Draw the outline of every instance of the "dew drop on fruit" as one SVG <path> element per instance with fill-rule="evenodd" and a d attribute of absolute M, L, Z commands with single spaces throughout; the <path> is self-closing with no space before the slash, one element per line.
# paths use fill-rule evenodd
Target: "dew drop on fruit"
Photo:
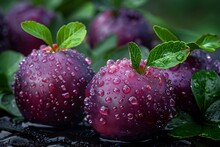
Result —
<path fill-rule="evenodd" d="M 90 58 L 86 57 L 85 60 L 89 66 L 90 64 L 91 66 L 92 60 Z"/>
<path fill-rule="evenodd" d="M 170 106 L 173 106 L 171 107 L 175 106 L 175 102 L 174 99 L 171 98 L 170 101 Z"/>
<path fill-rule="evenodd" d="M 99 90 L 98 93 L 99 96 L 102 97 L 104 96 L 104 90 Z"/>
<path fill-rule="evenodd" d="M 105 125 L 106 124 L 106 120 L 104 118 L 100 118 L 99 121 L 102 125 Z"/>
<path fill-rule="evenodd" d="M 118 103 L 121 104 L 124 102 L 124 99 L 120 99 Z"/>
<path fill-rule="evenodd" d="M 104 81 L 103 80 L 99 80 L 101 81 L 98 81 L 98 87 L 102 87 L 104 85 Z"/>
<path fill-rule="evenodd" d="M 84 100 L 84 105 L 87 106 L 89 105 L 89 99 L 90 101 L 89 97 L 86 97 Z"/>
<path fill-rule="evenodd" d="M 128 120 L 132 120 L 134 117 L 132 113 L 128 113 L 127 116 Z"/>
<path fill-rule="evenodd" d="M 128 85 L 124 85 L 122 89 L 123 93 L 127 94 L 130 93 L 131 89 Z"/>
<path fill-rule="evenodd" d="M 111 65 L 108 70 L 108 73 L 111 74 L 115 73 L 118 69 L 119 68 L 115 65 Z"/>
<path fill-rule="evenodd" d="M 120 93 L 120 89 L 116 88 L 114 88 L 113 91 L 114 93 L 119 94 Z"/>
<path fill-rule="evenodd" d="M 118 121 L 120 119 L 120 115 L 119 114 L 115 114 L 115 117 Z"/>
<path fill-rule="evenodd" d="M 132 96 L 129 98 L 129 100 L 130 104 L 134 105 L 138 105 L 138 102 L 136 97 Z"/>
<path fill-rule="evenodd" d="M 73 92 L 74 95 L 77 95 L 78 94 L 77 90 L 74 89 Z"/>
<path fill-rule="evenodd" d="M 24 92 L 22 91 L 19 92 L 19 97 L 22 97 L 20 98 L 24 97 Z"/>
<path fill-rule="evenodd" d="M 149 101 L 152 99 L 152 96 L 149 94 L 148 93 L 147 98 Z"/>
<path fill-rule="evenodd" d="M 117 84 L 116 85 L 120 83 L 122 81 L 117 77 L 113 79 L 113 84 Z"/>
<path fill-rule="evenodd" d="M 70 96 L 71 95 L 67 92 L 65 93 L 63 93 L 62 96 L 64 98 L 69 98 Z"/>
<path fill-rule="evenodd" d="M 109 110 L 108 107 L 104 106 L 102 106 L 99 111 L 102 115 L 108 115 L 109 114 Z"/>
<path fill-rule="evenodd" d="M 66 89 L 65 85 L 61 85 L 61 89 L 64 91 L 66 91 Z"/>
<path fill-rule="evenodd" d="M 135 73 L 129 70 L 128 70 L 126 71 L 125 72 L 125 77 L 126 75 L 129 79 L 130 78 L 134 77 L 135 74 L 133 74 Z"/>
<path fill-rule="evenodd" d="M 49 85 L 49 90 L 52 91 L 56 88 L 55 87 L 51 82 Z"/>
<path fill-rule="evenodd" d="M 108 98 L 107 96 L 105 100 L 107 103 L 111 103 L 112 102 L 112 98 L 108 96 Z"/>

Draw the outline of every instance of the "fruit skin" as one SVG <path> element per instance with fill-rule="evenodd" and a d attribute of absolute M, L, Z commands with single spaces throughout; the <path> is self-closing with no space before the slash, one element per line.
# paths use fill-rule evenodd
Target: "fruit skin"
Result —
<path fill-rule="evenodd" d="M 176 96 L 176 101 L 177 107 L 186 112 L 196 117 L 199 116 L 200 112 L 193 94 L 191 88 L 191 81 L 192 75 L 202 69 L 205 70 L 213 70 L 217 72 L 219 75 L 220 71 L 220 62 L 217 60 L 213 60 L 211 56 L 207 53 L 201 50 L 193 50 L 190 55 L 185 62 L 169 69 L 162 69 L 159 71 L 155 71 L 156 73 L 158 72 L 162 73 L 165 77 L 171 81 L 171 84 L 174 89 L 174 92 Z"/>
<path fill-rule="evenodd" d="M 121 8 L 117 11 L 109 10 L 107 10 L 99 14 L 91 23 L 89 27 L 89 31 L 88 33 L 87 40 L 90 45 L 91 48 L 95 48 L 97 44 L 103 40 L 103 39 L 112 34 L 116 34 L 118 38 L 117 42 L 117 46 L 125 45 L 126 44 L 131 41 L 133 41 L 140 45 L 142 45 L 149 48 L 150 49 L 152 48 L 152 44 L 154 40 L 154 36 L 150 27 L 148 23 L 142 15 L 135 11 L 130 9 Z"/>
<path fill-rule="evenodd" d="M 5 50 L 8 49 L 9 43 L 8 44 L 7 32 L 7 28 L 5 22 L 5 18 L 3 14 L 3 12 L 2 14 L 0 10 L 0 52 Z"/>
<path fill-rule="evenodd" d="M 43 41 L 32 36 L 23 31 L 20 25 L 22 21 L 29 20 L 33 20 L 42 24 L 49 26 L 55 16 L 53 12 L 26 2 L 22 2 L 17 4 L 10 9 L 6 15 L 6 22 L 8 29 L 8 33 L 11 49 L 20 52 L 26 56 L 31 53 L 32 49 L 37 49 L 41 46 L 39 45 L 45 44 Z"/>
<path fill-rule="evenodd" d="M 19 109 L 26 120 L 37 123 L 49 125 L 73 124 L 78 122 L 82 119 L 83 115 L 83 103 L 85 96 L 84 90 L 86 86 L 90 81 L 94 74 L 88 63 L 87 58 L 84 58 L 81 54 L 74 50 L 69 49 L 53 53 L 49 52 L 45 49 L 49 48 L 44 46 L 39 50 L 33 50 L 31 54 L 29 55 L 20 63 L 19 68 L 15 76 L 14 89 L 15 99 Z"/>
<path fill-rule="evenodd" d="M 158 132 L 167 122 L 171 118 L 175 115 L 175 103 L 172 93 L 172 88 L 163 76 L 159 74 L 152 75 L 148 68 L 142 76 L 132 68 L 130 60 L 126 59 L 114 61 L 108 60 L 106 66 L 102 67 L 92 80 L 88 85 L 86 91 L 86 97 L 84 101 L 85 106 L 84 108 L 86 115 L 86 119 L 93 129 L 102 137 L 106 138 L 126 141 L 141 140 L 146 138 Z"/>

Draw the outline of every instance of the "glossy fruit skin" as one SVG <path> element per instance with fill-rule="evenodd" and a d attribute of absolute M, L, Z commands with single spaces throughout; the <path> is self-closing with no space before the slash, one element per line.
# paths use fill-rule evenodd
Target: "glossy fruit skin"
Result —
<path fill-rule="evenodd" d="M 25 21 L 26 20 L 33 20 L 42 24 L 49 26 L 55 16 L 55 14 L 51 11 L 45 9 L 26 2 L 22 2 L 17 4 L 10 9 L 6 15 L 6 22 L 8 29 L 8 33 L 11 49 L 20 52 L 26 56 L 31 53 L 32 49 L 37 49 L 41 46 L 39 45 L 45 44 L 43 41 L 32 36 L 23 31 L 21 27 L 21 22 Z"/>
<path fill-rule="evenodd" d="M 53 53 L 45 51 L 44 47 L 39 50 L 33 50 L 31 54 L 29 55 L 20 63 L 19 68 L 15 76 L 14 89 L 15 99 L 19 109 L 26 120 L 36 123 L 44 124 L 49 125 L 54 125 L 73 124 L 78 122 L 82 119 L 83 115 L 83 103 L 85 96 L 84 90 L 86 86 L 90 81 L 94 74 L 93 70 L 90 67 L 89 63 L 85 57 L 76 51 L 70 49 Z"/>
<path fill-rule="evenodd" d="M 8 46 L 9 46 L 7 35 L 7 28 L 5 22 L 5 18 L 3 14 L 2 14 L 0 10 L 0 52 L 5 50 L 9 48 Z"/>
<path fill-rule="evenodd" d="M 201 50 L 194 50 L 190 55 L 185 62 L 169 69 L 161 69 L 160 71 L 156 71 L 162 73 L 165 77 L 171 81 L 171 84 L 174 89 L 174 92 L 176 96 L 176 101 L 177 107 L 186 112 L 192 115 L 197 117 L 200 114 L 199 109 L 197 106 L 196 101 L 192 92 L 191 87 L 191 81 L 192 75 L 202 69 L 205 70 L 213 70 L 220 74 L 220 62 L 217 60 L 213 60 L 211 56 L 207 53 Z"/>
<path fill-rule="evenodd" d="M 131 41 L 133 41 L 140 45 L 142 45 L 151 49 L 154 38 L 153 34 L 148 22 L 145 19 L 142 15 L 135 11 L 130 9 L 129 9 L 122 8 L 117 11 L 107 10 L 103 12 L 96 16 L 89 26 L 89 30 L 87 38 L 88 43 L 89 43 L 91 48 L 95 48 L 98 43 L 99 43 L 108 36 L 114 33 L 117 37 L 117 46 L 125 45 L 126 44 Z"/>
<path fill-rule="evenodd" d="M 164 77 L 158 74 L 153 75 L 147 70 L 142 76 L 131 67 L 131 61 L 126 59 L 114 61 L 108 60 L 106 66 L 102 67 L 89 84 L 86 90 L 86 97 L 84 101 L 85 107 L 86 119 L 91 126 L 101 137 L 118 140 L 129 141 L 140 140 L 145 139 L 159 131 L 175 113 L 175 102 L 172 95 L 172 89 Z"/>

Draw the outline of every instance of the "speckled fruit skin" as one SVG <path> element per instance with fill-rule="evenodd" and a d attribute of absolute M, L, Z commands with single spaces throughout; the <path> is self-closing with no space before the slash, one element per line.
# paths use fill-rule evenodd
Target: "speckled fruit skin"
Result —
<path fill-rule="evenodd" d="M 95 48 L 95 46 L 105 38 L 110 35 L 115 33 L 118 38 L 117 44 L 119 46 L 124 45 L 131 41 L 133 41 L 139 44 L 148 47 L 150 50 L 152 47 L 152 43 L 154 39 L 154 37 L 151 29 L 148 23 L 142 15 L 137 12 L 133 10 L 122 8 L 117 11 L 118 12 L 109 10 L 103 12 L 96 17 L 91 23 L 89 27 L 89 31 L 88 33 L 87 40 L 91 47 L 91 48 Z"/>
<path fill-rule="evenodd" d="M 20 52 L 26 56 L 31 53 L 32 49 L 37 49 L 44 43 L 43 41 L 32 36 L 23 31 L 21 27 L 21 22 L 25 21 L 26 20 L 33 20 L 42 24 L 49 26 L 53 18 L 55 18 L 55 14 L 52 12 L 41 7 L 35 6 L 31 4 L 26 2 L 22 2 L 17 4 L 10 9 L 6 15 L 6 22 L 8 29 L 8 33 L 10 45 L 13 50 Z"/>
<path fill-rule="evenodd" d="M 5 50 L 8 49 L 8 44 L 9 46 L 8 42 L 7 33 L 7 27 L 6 27 L 4 15 L 1 13 L 1 10 L 0 13 L 0 52 Z"/>
<path fill-rule="evenodd" d="M 220 62 L 217 60 L 213 60 L 209 54 L 201 50 L 194 50 L 190 55 L 185 62 L 169 69 L 161 69 L 160 71 L 156 71 L 156 73 L 158 72 L 162 73 L 165 77 L 171 81 L 171 84 L 174 89 L 174 92 L 177 98 L 176 99 L 177 107 L 178 107 L 182 110 L 189 113 L 190 114 L 195 116 L 199 116 L 199 109 L 197 106 L 196 101 L 192 92 L 191 87 L 191 81 L 192 75 L 202 69 L 205 70 L 213 70 L 219 73 L 220 69 Z"/>
<path fill-rule="evenodd" d="M 172 87 L 170 87 L 168 82 L 164 77 L 159 74 L 152 75 L 147 69 L 143 75 L 141 75 L 132 68 L 130 60 L 126 59 L 114 61 L 108 60 L 106 66 L 102 67 L 89 84 L 86 90 L 86 97 L 84 101 L 85 107 L 86 119 L 91 126 L 100 136 L 105 138 L 126 141 L 142 140 L 159 131 L 175 113 L 175 102 L 172 95 Z"/>
<path fill-rule="evenodd" d="M 90 81 L 94 74 L 88 63 L 89 63 L 89 60 L 76 51 L 70 49 L 53 53 L 47 52 L 43 46 L 40 50 L 33 50 L 31 54 L 26 57 L 19 65 L 19 69 L 15 75 L 14 92 L 17 105 L 25 119 L 32 122 L 49 125 L 73 124 L 80 121 L 83 116 L 83 103 L 85 96 L 84 90 L 86 86 Z"/>

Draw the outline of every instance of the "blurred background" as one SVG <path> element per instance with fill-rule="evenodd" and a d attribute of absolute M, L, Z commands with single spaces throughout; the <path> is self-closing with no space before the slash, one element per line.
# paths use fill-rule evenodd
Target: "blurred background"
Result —
<path fill-rule="evenodd" d="M 190 36 L 182 36 L 188 38 L 193 37 L 205 33 L 209 32 L 210 33 L 220 34 L 220 21 L 219 17 L 220 11 L 219 9 L 220 1 L 216 0 L 208 0 L 210 1 L 202 0 L 192 0 L 194 1 L 178 0 L 134 0 L 137 2 L 132 2 L 132 0 L 125 0 L 125 3 L 128 3 L 127 6 L 137 10 L 141 12 L 149 21 L 152 25 L 156 24 L 163 25 L 167 25 L 178 33 Z M 81 21 L 87 25 L 99 12 L 112 7 L 112 1 L 118 1 L 116 0 L 25 0 L 35 4 L 40 5 L 48 9 L 53 10 L 60 15 L 67 21 L 74 21 L 76 20 Z M 6 13 L 14 5 L 21 2 L 23 0 L 0 0 L 0 10 Z M 183 30 L 185 31 L 186 34 L 183 34 Z M 133 4 L 129 6 L 129 3 Z"/>
<path fill-rule="evenodd" d="M 220 12 L 219 10 L 220 1 L 216 0 L 211 0 L 207 1 L 203 0 L 194 0 L 192 1 L 180 0 L 117 0 L 0 0 L 0 12 L 6 17 L 6 26 L 10 27 L 20 27 L 19 25 L 15 26 L 17 20 L 24 20 L 25 17 L 34 19 L 44 23 L 49 27 L 52 32 L 53 36 L 57 36 L 55 34 L 60 26 L 69 22 L 75 21 L 79 21 L 85 24 L 88 31 L 93 30 L 89 28 L 91 24 L 98 15 L 107 10 L 116 10 L 122 7 L 127 7 L 141 14 L 147 22 L 149 26 L 149 31 L 153 31 L 152 29 L 153 25 L 159 25 L 169 29 L 183 41 L 194 41 L 199 38 L 203 34 L 209 33 L 213 34 L 220 35 L 220 28 L 219 30 L 220 22 L 219 16 Z M 98 40 L 105 37 L 98 34 L 96 39 L 92 32 L 92 37 L 84 41 L 78 48 L 78 50 L 93 59 L 93 68 L 96 70 L 103 66 L 108 58 L 116 59 L 128 56 L 127 46 L 125 44 L 118 46 L 115 38 L 113 37 L 106 38 L 100 42 L 94 47 L 88 40 L 94 39 Z M 8 30 L 9 46 L 5 47 L 6 48 L 14 50 L 18 52 L 22 52 L 25 56 L 29 54 L 29 52 L 23 52 L 27 44 L 25 44 L 19 39 L 23 37 L 14 38 L 18 35 L 13 34 L 10 28 Z M 32 8 L 22 8 L 27 10 L 28 11 L 19 12 L 13 7 L 22 2 L 30 3 L 34 6 L 42 8 L 53 13 L 53 14 L 45 12 L 30 12 L 36 15 L 31 16 L 25 16 L 29 13 L 28 9 Z M 148 46 L 142 46 L 140 47 L 149 49 L 158 42 L 158 41 L 154 35 L 152 45 Z M 220 54 L 218 50 L 218 54 L 214 53 L 212 57 L 217 58 Z M 39 44 L 34 45 L 28 48 L 38 48 Z M 20 30 L 16 32 L 19 33 Z M 97 58 L 99 59 L 97 63 Z M 47 17 L 45 13 L 47 13 Z"/>

